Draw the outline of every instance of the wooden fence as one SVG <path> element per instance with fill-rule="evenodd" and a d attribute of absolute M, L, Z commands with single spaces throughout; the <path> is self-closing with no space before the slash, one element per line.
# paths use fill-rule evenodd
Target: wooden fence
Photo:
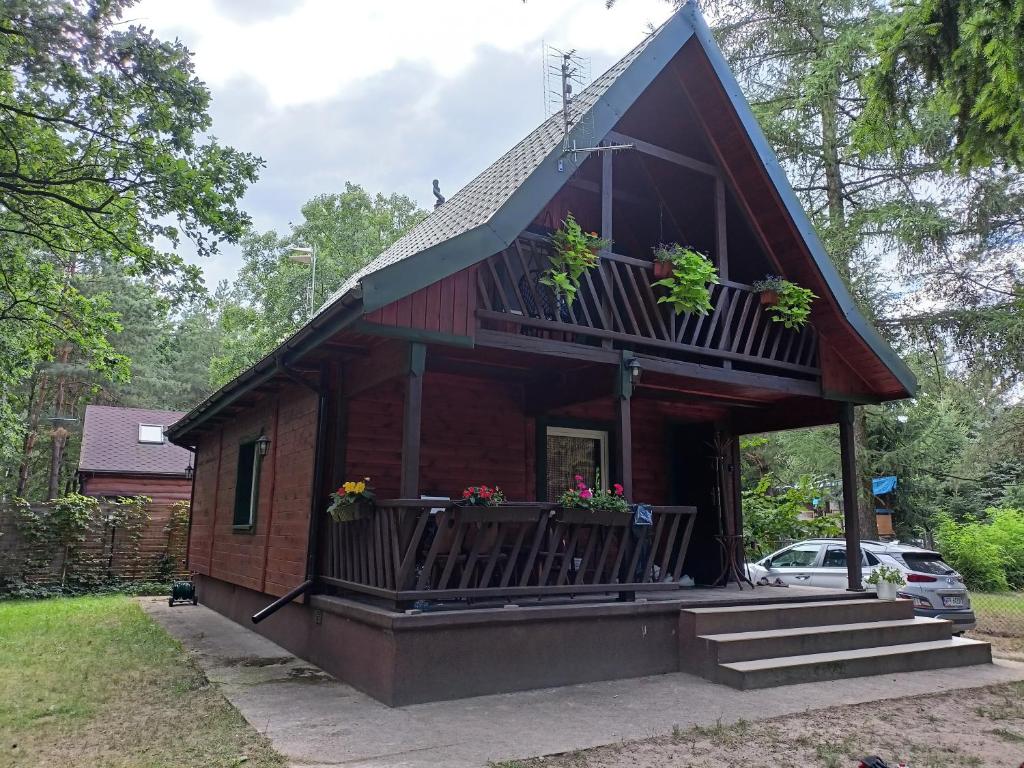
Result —
<path fill-rule="evenodd" d="M 53 509 L 47 504 L 18 505 L 0 503 L 0 594 L 38 589 L 66 589 L 70 591 L 82 591 L 127 581 L 165 581 L 184 575 L 187 534 L 187 507 L 176 509 L 176 505 L 150 504 L 145 507 L 145 517 L 138 526 L 118 525 L 115 504 L 101 503 L 92 512 L 83 530 L 70 541 L 61 538 L 60 532 L 46 522 Z"/>

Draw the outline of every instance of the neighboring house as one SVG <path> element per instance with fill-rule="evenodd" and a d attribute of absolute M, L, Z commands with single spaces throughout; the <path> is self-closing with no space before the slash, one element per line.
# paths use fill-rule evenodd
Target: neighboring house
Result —
<path fill-rule="evenodd" d="M 988 647 L 912 621 L 912 605 L 790 588 L 726 589 L 742 551 L 738 435 L 840 422 L 845 493 L 856 494 L 853 405 L 908 397 L 917 388 L 912 373 L 861 315 L 807 220 L 696 6 L 691 2 L 572 100 L 568 136 L 560 113 L 545 122 L 340 288 L 309 322 L 258 363 L 204 401 L 168 430 L 171 441 L 197 450 L 189 558 L 201 602 L 242 623 L 283 595 L 259 617 L 258 631 L 389 705 L 689 669 L 741 687 L 985 661 Z M 675 314 L 653 285 L 652 248 L 673 240 L 708 253 L 720 272 L 708 315 Z M 569 213 L 614 243 L 583 278 L 575 301 L 559 300 L 539 279 L 550 260 L 549 234 Z M 554 502 L 577 474 L 606 486 L 619 481 L 629 499 L 651 505 L 649 521 L 561 508 Z M 750 284 L 770 273 L 783 276 L 817 293 L 808 326 L 793 330 L 771 321 Z M 770 658 L 755 668 L 728 667 L 704 635 L 810 625 L 806 633 L 732 647 L 746 656 L 808 654 L 797 669 Z M 337 523 L 326 512 L 331 490 L 366 476 L 376 489 L 377 506 Z M 457 507 L 465 487 L 498 484 L 511 503 L 499 507 Z M 860 558 L 850 557 L 847 579 L 860 590 Z M 881 638 L 872 622 L 906 619 Z M 847 515 L 847 538 L 858 547 L 857 517 Z M 841 660 L 813 656 L 816 651 L 848 650 Z M 581 152 L 604 142 L 629 149 Z M 876 647 L 928 639 L 910 649 Z"/>
<path fill-rule="evenodd" d="M 85 412 L 78 475 L 81 492 L 86 495 L 105 498 L 148 496 L 159 506 L 190 498 L 191 488 L 189 469 L 192 465 L 192 452 L 167 441 L 164 430 L 183 416 L 181 412 L 93 405 L 88 405 Z"/>

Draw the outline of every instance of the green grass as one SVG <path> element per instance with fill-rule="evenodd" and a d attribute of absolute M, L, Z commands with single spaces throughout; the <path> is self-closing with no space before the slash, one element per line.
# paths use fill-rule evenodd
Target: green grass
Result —
<path fill-rule="evenodd" d="M 144 614 L 135 602 L 123 596 L 103 596 L 0 603 L 0 756 L 0 765 L 13 767 L 50 765 L 167 768 L 182 766 L 226 767 L 242 765 L 264 768 L 283 766 L 284 762 L 204 677 L 173 639 Z"/>

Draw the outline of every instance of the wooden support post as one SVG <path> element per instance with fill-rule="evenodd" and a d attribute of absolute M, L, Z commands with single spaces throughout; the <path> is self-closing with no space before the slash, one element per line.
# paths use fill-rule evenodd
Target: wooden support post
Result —
<path fill-rule="evenodd" d="M 633 490 L 632 442 L 631 417 L 631 399 L 633 387 L 632 372 L 627 362 L 633 357 L 632 353 L 623 351 L 620 363 L 615 395 L 616 415 L 615 423 L 616 451 L 615 472 L 623 487 L 625 498 L 632 500 Z M 612 483 L 604 482 L 605 487 L 609 487 Z M 612 477 L 612 482 L 617 481 Z"/>
<path fill-rule="evenodd" d="M 841 462 L 843 490 L 843 500 L 847 557 L 848 591 L 863 591 L 860 538 L 860 524 L 858 512 L 858 476 L 856 459 L 854 429 L 854 406 L 850 403 L 842 403 L 839 419 Z"/>
<path fill-rule="evenodd" d="M 609 241 L 609 251 L 613 235 L 613 152 L 607 150 L 601 153 L 602 164 L 601 169 L 601 237 Z M 610 317 L 610 297 L 606 295 L 602 300 L 605 315 Z M 601 347 L 611 349 L 613 345 L 611 339 L 601 339 Z M 602 265 L 598 264 L 598 270 L 602 269 Z"/>
<path fill-rule="evenodd" d="M 715 227 L 715 251 L 719 275 L 722 280 L 729 280 L 729 267 L 727 243 L 726 206 L 726 196 L 725 185 L 721 176 L 717 176 L 714 183 L 715 211 L 714 217 Z M 722 332 L 722 346 L 728 348 L 731 343 L 731 329 L 727 325 Z M 724 360 L 722 364 L 724 369 L 732 369 L 732 361 Z"/>
<path fill-rule="evenodd" d="M 409 348 L 409 367 L 406 380 L 403 422 L 403 433 L 400 486 L 400 497 L 407 499 L 419 498 L 419 483 L 423 374 L 425 369 L 426 347 L 420 343 L 410 343 Z"/>

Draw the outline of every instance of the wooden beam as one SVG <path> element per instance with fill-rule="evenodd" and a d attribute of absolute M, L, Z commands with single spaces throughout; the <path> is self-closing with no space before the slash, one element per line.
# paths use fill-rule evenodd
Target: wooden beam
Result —
<path fill-rule="evenodd" d="M 410 347 L 410 365 L 406 379 L 405 396 L 403 414 L 403 433 L 401 462 L 400 497 L 408 499 L 419 498 L 419 474 L 420 466 L 423 384 L 426 356 L 426 346 L 419 343 L 412 343 Z"/>
<path fill-rule="evenodd" d="M 612 216 L 613 210 L 613 151 L 602 151 L 601 210 L 601 237 L 611 242 L 613 236 Z"/>
<path fill-rule="evenodd" d="M 840 407 L 840 443 L 847 563 L 848 591 L 863 591 L 860 551 L 860 523 L 858 509 L 859 490 L 855 441 L 854 416 L 854 405 L 844 402 Z"/>
<path fill-rule="evenodd" d="M 616 451 L 615 470 L 618 482 L 622 484 L 625 497 L 630 500 L 633 496 L 632 430 L 631 421 L 631 400 L 633 389 L 632 372 L 628 365 L 629 360 L 633 358 L 633 353 L 623 352 L 618 368 L 615 392 L 615 423 Z M 609 487 L 611 483 L 606 482 L 604 487 Z M 612 482 L 617 480 L 613 477 Z"/>
<path fill-rule="evenodd" d="M 709 176 L 717 178 L 721 176 L 721 171 L 715 165 L 707 163 L 660 146 L 613 131 L 606 136 L 609 140 L 625 144 L 632 144 L 637 151 Z"/>

